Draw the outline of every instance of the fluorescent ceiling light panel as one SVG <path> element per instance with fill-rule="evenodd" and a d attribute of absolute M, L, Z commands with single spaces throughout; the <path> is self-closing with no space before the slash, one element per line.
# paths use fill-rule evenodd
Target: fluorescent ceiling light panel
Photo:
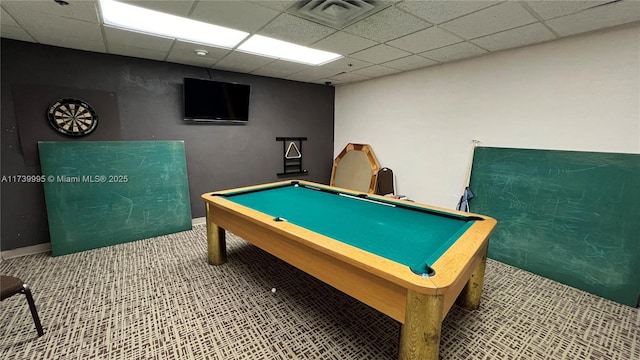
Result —
<path fill-rule="evenodd" d="M 232 48 L 247 37 L 249 33 L 223 27 L 164 13 L 110 0 L 100 0 L 101 9 L 105 24 L 120 28 L 198 43 L 225 48 Z"/>
<path fill-rule="evenodd" d="M 325 51 L 310 48 L 271 38 L 259 35 L 254 35 L 239 46 L 238 50 L 259 55 L 271 57 L 279 59 L 312 65 L 318 65 L 330 62 L 338 59 L 342 57 L 341 55 Z"/>

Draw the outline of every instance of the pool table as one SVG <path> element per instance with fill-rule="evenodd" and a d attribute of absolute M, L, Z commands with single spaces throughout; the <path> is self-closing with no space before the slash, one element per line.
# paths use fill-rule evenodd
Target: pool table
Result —
<path fill-rule="evenodd" d="M 203 194 L 206 207 L 209 264 L 218 265 L 226 262 L 225 230 L 230 231 L 258 247 L 402 323 L 398 359 L 438 359 L 442 321 L 454 303 L 477 310 L 481 298 L 488 242 L 497 222 L 490 217 L 441 208 L 299 180 L 278 182 Z"/>

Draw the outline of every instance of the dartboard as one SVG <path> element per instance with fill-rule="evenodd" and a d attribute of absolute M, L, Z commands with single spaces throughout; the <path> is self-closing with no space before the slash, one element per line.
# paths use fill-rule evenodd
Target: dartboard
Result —
<path fill-rule="evenodd" d="M 94 131 L 97 126 L 98 120 L 97 114 L 89 104 L 83 101 L 76 99 L 60 99 L 50 106 L 47 114 L 49 122 L 54 129 L 63 134 L 71 136 L 84 136 Z"/>

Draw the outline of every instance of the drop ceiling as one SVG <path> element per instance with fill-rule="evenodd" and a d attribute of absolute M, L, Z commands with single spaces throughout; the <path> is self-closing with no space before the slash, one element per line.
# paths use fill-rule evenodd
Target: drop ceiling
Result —
<path fill-rule="evenodd" d="M 244 53 L 234 49 L 223 49 L 127 31 L 103 25 L 97 0 L 67 0 L 68 5 L 61 5 L 52 0 L 1 0 L 1 36 L 5 38 L 75 49 L 163 61 L 313 83 L 345 84 L 484 55 L 489 53 L 551 41 L 570 36 L 640 21 L 640 1 L 632 0 L 614 1 L 585 0 L 575 1 L 501 1 L 459 0 L 437 1 L 420 0 L 388 1 L 364 0 L 259 0 L 245 1 L 197 0 L 169 1 L 127 0 L 123 2 L 155 10 L 341 54 L 343 58 L 323 65 L 311 66 Z M 197 49 L 207 50 L 207 56 L 195 55 Z"/>

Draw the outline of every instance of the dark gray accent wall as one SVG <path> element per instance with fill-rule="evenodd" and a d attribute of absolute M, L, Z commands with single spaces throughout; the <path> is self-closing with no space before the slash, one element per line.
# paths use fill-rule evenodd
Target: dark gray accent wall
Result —
<path fill-rule="evenodd" d="M 5 39 L 1 39 L 1 170 L 3 176 L 41 173 L 39 166 L 27 166 L 22 150 L 19 136 L 12 89 L 17 86 L 24 90 L 24 85 L 36 85 L 111 92 L 116 94 L 120 127 L 120 138 L 111 140 L 185 140 L 192 217 L 204 217 L 204 205 L 199 196 L 206 192 L 287 179 L 276 175 L 283 170 L 282 143 L 276 141 L 276 137 L 308 137 L 303 144 L 303 163 L 309 174 L 294 177 L 322 183 L 329 183 L 333 158 L 334 94 L 333 87 L 155 61 L 54 47 Z M 250 121 L 245 125 L 224 125 L 191 123 L 183 121 L 182 108 L 182 83 L 184 77 L 190 77 L 248 84 L 251 88 Z M 1 251 L 49 242 L 49 236 L 46 209 L 42 184 L 2 182 L 0 195 L 1 205 Z M 34 92 L 34 106 L 42 106 L 56 100 L 42 98 L 44 92 Z M 47 122 L 45 105 L 41 112 L 41 118 L 26 120 Z M 20 119 L 20 131 L 28 131 L 29 127 Z"/>

